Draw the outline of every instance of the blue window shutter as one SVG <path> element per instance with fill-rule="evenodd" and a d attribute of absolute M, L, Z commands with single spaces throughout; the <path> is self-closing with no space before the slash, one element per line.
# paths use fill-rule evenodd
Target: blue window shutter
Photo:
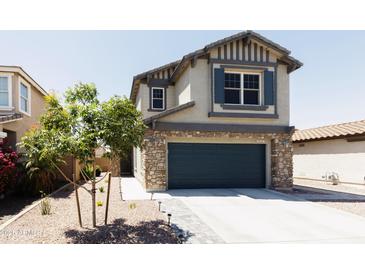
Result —
<path fill-rule="evenodd" d="M 264 73 L 264 97 L 265 105 L 274 105 L 274 73 L 271 71 L 266 70 Z"/>
<path fill-rule="evenodd" d="M 224 103 L 224 69 L 220 68 L 215 68 L 214 71 L 214 102 L 217 103 Z"/>

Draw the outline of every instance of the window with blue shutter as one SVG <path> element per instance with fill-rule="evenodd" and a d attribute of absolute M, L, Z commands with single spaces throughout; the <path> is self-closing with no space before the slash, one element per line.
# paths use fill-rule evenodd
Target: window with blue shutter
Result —
<path fill-rule="evenodd" d="M 264 91 L 265 105 L 274 105 L 274 72 L 266 70 L 264 73 Z"/>
<path fill-rule="evenodd" d="M 224 103 L 225 100 L 224 87 L 225 82 L 224 69 L 220 68 L 215 68 L 214 71 L 214 102 L 217 103 Z"/>

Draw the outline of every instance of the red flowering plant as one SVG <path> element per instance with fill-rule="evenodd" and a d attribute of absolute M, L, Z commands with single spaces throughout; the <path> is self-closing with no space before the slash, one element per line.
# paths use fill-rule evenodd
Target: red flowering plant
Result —
<path fill-rule="evenodd" d="M 2 140 L 0 140 L 0 194 L 4 193 L 8 186 L 10 186 L 16 182 L 17 165 L 16 164 L 18 160 L 19 156 L 16 151 L 13 150 L 10 146 L 6 146 L 6 141 Z"/>

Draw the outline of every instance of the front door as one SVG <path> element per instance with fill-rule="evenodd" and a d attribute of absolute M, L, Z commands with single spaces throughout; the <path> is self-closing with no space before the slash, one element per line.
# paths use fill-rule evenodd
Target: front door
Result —
<path fill-rule="evenodd" d="M 133 175 L 133 162 L 132 149 L 131 151 L 127 153 L 125 157 L 122 158 L 120 163 L 121 171 L 121 175 L 124 176 L 129 176 Z"/>

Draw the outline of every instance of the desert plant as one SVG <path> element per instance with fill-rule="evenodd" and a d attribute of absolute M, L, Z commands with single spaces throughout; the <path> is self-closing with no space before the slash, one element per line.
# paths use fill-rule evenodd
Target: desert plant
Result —
<path fill-rule="evenodd" d="M 94 173 L 93 166 L 90 164 L 86 164 L 82 170 L 85 176 L 86 174 L 87 179 L 91 179 L 90 180 L 94 179 Z M 101 170 L 100 166 L 96 166 L 95 169 L 95 176 L 98 177 L 101 175 Z M 83 178 L 82 176 L 83 176 L 81 172 L 80 173 L 80 177 Z"/>
<path fill-rule="evenodd" d="M 102 193 L 104 193 L 104 187 L 102 186 L 99 187 L 99 192 Z"/>
<path fill-rule="evenodd" d="M 83 178 L 83 174 L 85 175 L 87 179 L 93 179 L 94 175 L 93 177 L 94 172 L 93 174 L 93 169 L 92 165 L 88 164 L 86 164 L 83 168 L 81 172 L 80 173 L 80 177 Z"/>
<path fill-rule="evenodd" d="M 54 185 L 53 185 L 56 178 L 56 171 L 53 163 L 61 164 L 65 162 L 56 153 L 49 151 L 46 156 L 41 152 L 46 148 L 47 144 L 50 140 L 51 136 L 45 131 L 41 131 L 34 127 L 26 133 L 22 139 L 20 146 L 25 149 L 26 152 L 25 167 L 29 183 L 32 184 L 32 187 L 36 193 L 43 191 L 49 193 L 53 190 Z"/>
<path fill-rule="evenodd" d="M 99 207 L 103 206 L 103 202 L 102 201 L 98 201 L 97 200 L 96 205 Z"/>
<path fill-rule="evenodd" d="M 128 206 L 130 210 L 131 208 L 131 210 L 136 208 L 137 207 L 136 203 L 130 203 Z"/>
<path fill-rule="evenodd" d="M 41 191 L 41 194 L 42 200 L 40 204 L 41 212 L 42 215 L 50 215 L 51 213 L 51 206 L 50 201 L 49 199 L 45 193 Z"/>

